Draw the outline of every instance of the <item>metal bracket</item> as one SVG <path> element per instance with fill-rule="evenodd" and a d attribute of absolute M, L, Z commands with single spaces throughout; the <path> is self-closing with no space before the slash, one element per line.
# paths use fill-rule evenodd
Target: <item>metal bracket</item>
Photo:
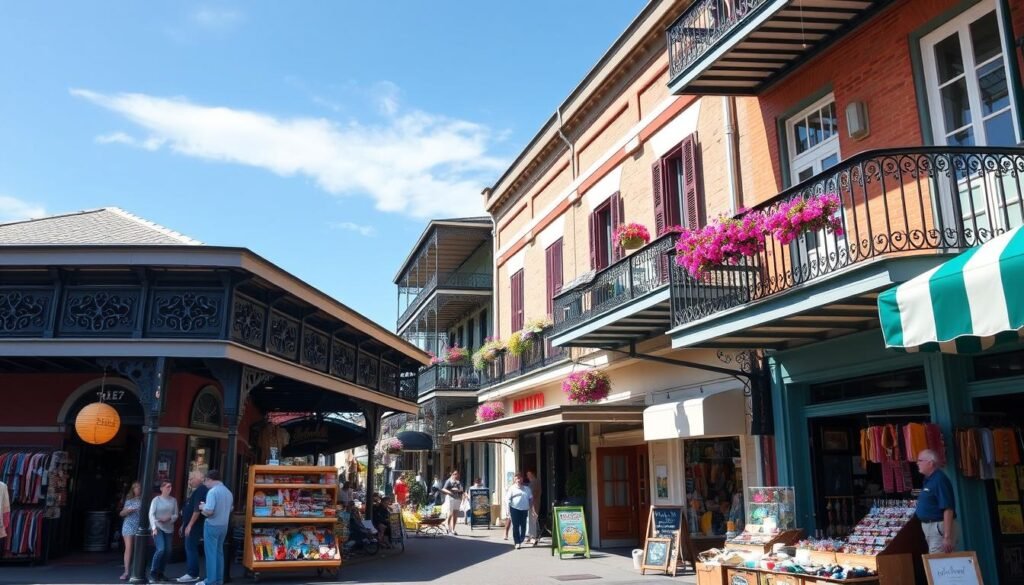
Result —
<path fill-rule="evenodd" d="M 741 381 L 745 379 L 751 380 L 755 377 L 753 372 L 749 372 L 720 367 L 701 363 L 645 354 L 636 352 L 636 342 L 630 342 L 628 351 L 624 351 L 616 348 L 606 348 L 606 351 L 623 354 L 633 358 L 661 363 L 713 372 L 734 377 Z"/>

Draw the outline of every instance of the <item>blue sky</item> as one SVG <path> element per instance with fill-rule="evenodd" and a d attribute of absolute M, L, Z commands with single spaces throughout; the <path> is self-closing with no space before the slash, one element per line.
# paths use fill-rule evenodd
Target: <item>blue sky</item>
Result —
<path fill-rule="evenodd" d="M 480 190 L 489 187 L 640 10 L 644 0 L 472 2 L 395 0 L 388 2 L 4 2 L 0 8 L 0 221 L 114 205 L 208 243 L 246 246 L 389 328 L 394 328 L 397 295 L 391 279 L 428 218 L 470 215 L 482 212 Z"/>

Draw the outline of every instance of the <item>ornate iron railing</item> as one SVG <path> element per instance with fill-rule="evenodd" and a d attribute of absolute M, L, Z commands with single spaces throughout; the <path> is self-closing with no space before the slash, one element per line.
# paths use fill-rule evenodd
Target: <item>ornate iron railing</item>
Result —
<path fill-rule="evenodd" d="M 568 350 L 550 345 L 550 329 L 539 333 L 534 339 L 530 348 L 520 356 L 516 357 L 506 352 L 480 372 L 482 387 L 492 386 L 522 376 L 549 365 L 568 359 L 569 355 Z"/>
<path fill-rule="evenodd" d="M 669 262 L 665 255 L 675 246 L 677 234 L 666 234 L 596 274 L 589 284 L 573 288 L 555 297 L 553 303 L 553 336 L 605 314 L 630 301 L 644 297 L 651 293 L 664 288 L 669 285 Z"/>
<path fill-rule="evenodd" d="M 418 390 L 420 395 L 433 390 L 475 390 L 480 387 L 481 375 L 468 365 L 435 364 L 420 371 L 419 375 Z"/>
<path fill-rule="evenodd" d="M 697 0 L 667 29 L 667 41 L 669 56 L 670 79 L 674 79 L 695 63 L 739 25 L 749 18 L 761 7 L 768 4 L 768 0 Z"/>
<path fill-rule="evenodd" d="M 493 278 L 490 273 L 453 273 L 445 275 L 434 274 L 420 290 L 410 303 L 403 311 L 398 320 L 399 328 L 418 309 L 436 288 L 451 288 L 477 290 L 492 290 Z"/>
<path fill-rule="evenodd" d="M 841 236 L 825 231 L 810 233 L 785 246 L 769 234 L 765 238 L 765 249 L 739 266 L 724 266 L 708 271 L 697 280 L 673 262 L 671 293 L 674 326 L 683 325 L 747 303 L 763 299 L 878 258 L 946 252 L 954 253 L 983 243 L 1010 228 L 1024 223 L 1024 148 L 983 148 L 922 147 L 868 151 L 855 156 L 755 207 L 768 215 L 778 210 L 782 203 L 798 198 L 831 193 L 837 194 L 843 206 L 839 212 L 845 234 Z"/>

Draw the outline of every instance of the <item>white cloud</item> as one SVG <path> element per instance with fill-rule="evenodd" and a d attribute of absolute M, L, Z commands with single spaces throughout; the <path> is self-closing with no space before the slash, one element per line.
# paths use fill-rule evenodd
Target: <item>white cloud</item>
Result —
<path fill-rule="evenodd" d="M 494 139 L 489 129 L 478 124 L 417 111 L 400 111 L 394 91 L 383 91 L 382 109 L 394 112 L 376 126 L 353 121 L 341 125 L 325 118 L 279 118 L 260 112 L 197 104 L 185 98 L 167 98 L 134 93 L 104 94 L 83 89 L 71 89 L 72 94 L 124 116 L 149 134 L 142 144 L 149 144 L 154 150 L 165 146 L 177 153 L 201 159 L 259 167 L 283 176 L 301 175 L 312 178 L 321 189 L 336 195 L 369 195 L 381 211 L 404 213 L 420 218 L 448 215 L 468 216 L 482 212 L 482 191 L 504 167 L 504 162 L 487 154 Z"/>
<path fill-rule="evenodd" d="M 209 7 L 201 7 L 193 12 L 190 16 L 192 22 L 202 28 L 214 31 L 224 31 L 232 29 L 243 20 L 243 15 L 238 11 L 227 9 L 220 9 Z"/>
<path fill-rule="evenodd" d="M 344 221 L 346 222 L 330 222 L 329 225 L 331 228 L 354 232 L 367 237 L 371 237 L 376 235 L 376 231 L 375 226 L 359 224 L 352 222 Z"/>
<path fill-rule="evenodd" d="M 39 204 L 32 203 L 10 196 L 0 194 L 0 222 L 7 222 L 42 217 L 46 215 L 46 209 Z"/>
<path fill-rule="evenodd" d="M 141 141 L 123 132 L 115 132 L 96 136 L 94 141 L 100 144 L 121 144 L 135 147 L 150 151 L 158 150 L 163 144 L 164 140 L 157 137 L 150 137 Z"/>

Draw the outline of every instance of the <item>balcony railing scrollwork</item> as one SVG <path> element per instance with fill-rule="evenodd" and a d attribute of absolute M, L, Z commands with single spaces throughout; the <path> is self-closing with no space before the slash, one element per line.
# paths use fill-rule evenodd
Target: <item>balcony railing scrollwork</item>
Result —
<path fill-rule="evenodd" d="M 431 293 L 440 288 L 479 290 L 491 290 L 493 281 L 492 273 L 453 273 L 451 274 L 433 274 L 408 305 L 402 312 L 398 320 L 399 324 L 404 323 L 423 303 L 429 297 Z"/>
<path fill-rule="evenodd" d="M 550 328 L 536 335 L 530 348 L 519 356 L 514 356 L 506 352 L 480 372 L 481 380 L 481 386 L 485 387 L 494 385 L 517 378 L 549 365 L 568 359 L 569 355 L 568 350 L 550 345 Z"/>
<path fill-rule="evenodd" d="M 768 0 L 696 0 L 667 30 L 667 39 L 671 80 L 688 69 L 714 47 L 733 30 L 764 5 L 768 4 Z"/>
<path fill-rule="evenodd" d="M 669 283 L 669 262 L 666 256 L 674 247 L 678 235 L 673 233 L 661 236 L 644 247 L 597 273 L 588 284 L 574 288 L 558 295 L 553 302 L 553 325 L 552 334 L 558 334 L 605 314 L 629 302 L 666 287 Z"/>
<path fill-rule="evenodd" d="M 475 371 L 472 366 L 464 365 L 435 364 L 420 371 L 418 378 L 418 390 L 419 396 L 434 390 L 477 390 L 481 384 L 481 374 Z"/>
<path fill-rule="evenodd" d="M 770 234 L 765 236 L 765 249 L 738 266 L 724 266 L 712 269 L 697 280 L 673 262 L 671 291 L 674 326 L 683 325 L 741 305 L 783 293 L 796 287 L 879 258 L 957 252 L 979 245 L 1024 222 L 1024 149 L 984 147 L 920 147 L 869 151 L 857 155 L 781 193 L 754 209 L 770 215 L 785 202 L 798 198 L 833 193 L 839 197 L 843 235 L 822 231 L 810 233 L 784 246 Z"/>

